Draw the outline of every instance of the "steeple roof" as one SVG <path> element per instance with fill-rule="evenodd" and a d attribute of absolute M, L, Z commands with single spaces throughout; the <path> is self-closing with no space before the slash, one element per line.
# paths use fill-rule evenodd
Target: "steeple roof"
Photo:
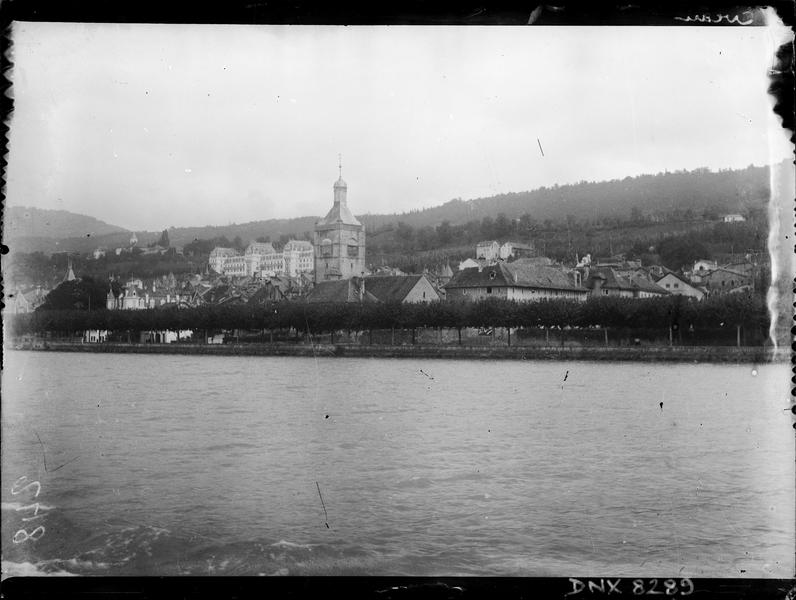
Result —
<path fill-rule="evenodd" d="M 339 167 L 340 171 L 338 180 L 334 184 L 334 201 L 331 209 L 324 218 L 317 223 L 316 226 L 333 225 L 340 223 L 348 225 L 361 226 L 361 224 L 351 212 L 348 208 L 346 199 L 347 191 L 347 183 L 342 179 L 341 170 L 341 163 Z"/>
<path fill-rule="evenodd" d="M 339 202 L 335 202 L 330 210 L 324 218 L 317 223 L 317 225 L 332 225 L 341 222 L 344 224 L 361 226 L 361 224 L 351 212 L 345 204 Z"/>

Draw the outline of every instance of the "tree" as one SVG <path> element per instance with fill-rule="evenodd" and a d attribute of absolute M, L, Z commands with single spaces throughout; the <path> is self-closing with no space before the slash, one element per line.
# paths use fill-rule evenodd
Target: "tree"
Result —
<path fill-rule="evenodd" d="M 480 234 L 483 239 L 488 239 L 493 237 L 495 228 L 494 225 L 494 220 L 489 216 L 487 216 L 482 219 L 480 227 Z"/>
<path fill-rule="evenodd" d="M 412 227 L 402 221 L 397 223 L 396 231 L 396 236 L 400 241 L 405 242 L 410 242 L 414 235 L 414 231 Z"/>
<path fill-rule="evenodd" d="M 107 294 L 110 288 L 106 283 L 96 281 L 89 276 L 71 281 L 67 281 L 62 283 L 48 294 L 44 302 L 37 310 L 44 311 L 59 310 L 104 310 L 106 306 Z"/>
<path fill-rule="evenodd" d="M 674 270 L 678 270 L 690 264 L 699 259 L 710 259 L 710 254 L 703 244 L 694 236 L 684 236 L 667 238 L 658 244 L 657 251 L 664 266 Z"/>
<path fill-rule="evenodd" d="M 498 238 L 504 238 L 511 234 L 511 223 L 505 213 L 500 212 L 497 216 L 494 223 L 494 236 Z"/>
<path fill-rule="evenodd" d="M 445 220 L 441 224 L 437 226 L 436 231 L 439 243 L 443 246 L 447 246 L 452 241 L 453 233 L 451 225 L 449 221 Z"/>

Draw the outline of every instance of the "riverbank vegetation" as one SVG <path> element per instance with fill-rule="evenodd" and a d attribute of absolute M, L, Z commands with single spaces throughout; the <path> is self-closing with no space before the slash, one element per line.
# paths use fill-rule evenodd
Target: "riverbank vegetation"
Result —
<path fill-rule="evenodd" d="M 179 309 L 175 308 L 140 310 L 44 310 L 13 316 L 9 321 L 10 335 L 63 334 L 85 330 L 103 330 L 119 334 L 134 334 L 144 331 L 160 330 L 217 332 L 226 331 L 268 333 L 292 331 L 297 335 L 375 330 L 413 330 L 419 328 L 463 329 L 468 328 L 547 328 L 566 329 L 619 328 L 627 332 L 634 330 L 670 330 L 675 333 L 708 330 L 734 329 L 739 326 L 754 334 L 753 338 L 762 341 L 768 328 L 769 317 L 763 298 L 750 294 L 731 294 L 710 297 L 698 303 L 680 296 L 652 299 L 638 299 L 607 297 L 592 298 L 585 302 L 548 301 L 525 303 L 494 299 L 472 303 L 441 302 L 425 304 L 391 304 L 369 303 L 310 304 L 300 302 L 212 305 Z"/>

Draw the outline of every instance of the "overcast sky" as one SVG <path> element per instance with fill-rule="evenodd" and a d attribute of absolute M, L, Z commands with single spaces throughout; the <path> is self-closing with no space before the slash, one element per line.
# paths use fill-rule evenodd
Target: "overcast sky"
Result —
<path fill-rule="evenodd" d="M 771 28 L 717 27 L 582 28 L 570 27 L 313 27 L 16 23 L 13 34 L 13 90 L 15 109 L 11 124 L 7 195 L 10 204 L 64 209 L 137 230 L 325 214 L 331 205 L 340 152 L 350 207 L 356 214 L 404 211 L 436 205 L 456 197 L 466 199 L 583 180 L 601 180 L 676 169 L 741 167 L 777 162 L 792 152 L 786 136 L 778 131 L 766 92 L 768 72 L 777 42 Z"/>

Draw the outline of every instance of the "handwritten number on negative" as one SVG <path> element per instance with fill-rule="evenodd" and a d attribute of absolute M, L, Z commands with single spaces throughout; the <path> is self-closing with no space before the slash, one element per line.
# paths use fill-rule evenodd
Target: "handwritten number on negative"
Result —
<path fill-rule="evenodd" d="M 37 498 L 41 490 L 41 484 L 37 481 L 33 481 L 29 483 L 20 489 L 17 487 L 28 480 L 27 476 L 22 476 L 13 484 L 10 491 L 12 495 L 17 495 L 28 490 L 32 486 L 36 485 L 36 491 L 33 497 Z"/>
<path fill-rule="evenodd" d="M 40 539 L 44 536 L 45 532 L 44 526 L 39 526 L 29 533 L 25 529 L 21 529 L 16 532 L 12 540 L 16 544 L 18 544 L 29 540 L 36 541 Z M 25 537 L 19 537 L 21 533 Z"/>
<path fill-rule="evenodd" d="M 28 480 L 27 476 L 22 476 L 14 482 L 10 490 L 11 494 L 15 496 L 28 491 L 35 487 L 35 493 L 33 493 L 33 498 L 37 498 L 41 491 L 41 484 L 37 481 L 33 481 L 26 483 Z M 12 538 L 13 544 L 19 544 L 30 540 L 37 541 L 45 535 L 46 530 L 43 525 L 40 525 L 29 532 L 24 528 L 17 530 Z M 43 515 L 39 513 L 41 506 L 37 501 L 32 503 L 15 509 L 17 512 L 29 510 L 33 509 L 33 516 L 22 518 L 22 522 L 28 522 L 42 517 Z"/>

